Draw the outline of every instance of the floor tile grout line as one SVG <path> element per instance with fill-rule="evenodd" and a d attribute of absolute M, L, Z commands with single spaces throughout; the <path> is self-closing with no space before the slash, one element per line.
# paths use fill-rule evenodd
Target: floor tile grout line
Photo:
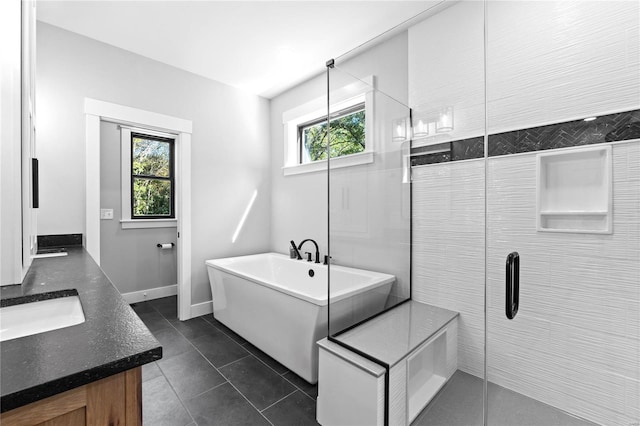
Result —
<path fill-rule="evenodd" d="M 286 371 L 282 373 L 278 373 L 278 371 L 274 369 L 265 362 L 259 357 L 252 352 L 247 349 L 246 350 L 248 351 L 259 361 L 263 363 L 265 366 L 269 368 L 296 388 L 297 389 L 299 390 L 305 395 L 311 399 L 315 402 L 317 398 L 314 398 L 305 391 L 300 387 L 296 385 L 293 381 L 284 376 L 288 373 L 296 374 L 289 370 L 287 369 Z"/>
<path fill-rule="evenodd" d="M 210 362 L 188 338 L 189 342 L 202 357 L 226 380 L 225 383 L 229 383 L 263 418 L 270 424 L 273 425 L 271 421 L 238 389 L 220 369 L 221 369 L 238 362 L 251 356 L 271 370 L 279 376 L 282 377 L 280 374 L 265 363 L 258 357 L 246 348 L 243 348 L 248 354 L 236 360 L 222 366 L 217 367 Z M 221 332 L 232 341 L 242 347 L 243 346 L 222 330 L 209 323 L 213 327 Z M 298 389 L 296 385 L 286 380 L 293 385 L 294 389 L 291 393 L 267 407 L 263 411 L 272 406 L 293 393 Z M 249 343 L 246 339 L 244 343 Z"/>
<path fill-rule="evenodd" d="M 230 383 L 225 379 L 224 381 L 206 390 L 194 395 L 189 397 L 188 400 L 190 400 L 198 397 L 208 392 L 216 389 L 224 385 L 225 384 Z"/>
<path fill-rule="evenodd" d="M 248 349 L 244 348 L 246 350 L 254 356 L 259 361 L 278 375 L 282 377 L 285 374 L 291 370 L 287 369 L 284 373 L 280 373 L 272 367 L 270 366 L 258 356 Z M 278 361 L 272 358 L 274 361 L 278 362 Z M 269 356 L 269 355 L 265 353 L 265 355 Z M 257 348 L 255 349 L 260 349 L 256 347 Z M 252 345 L 253 346 L 255 347 L 256 346 Z M 249 343 L 251 342 L 246 342 Z"/>
<path fill-rule="evenodd" d="M 158 365 L 161 371 L 167 382 L 176 396 L 187 413 L 192 420 L 192 422 L 196 423 L 195 418 L 187 406 L 185 402 L 186 402 L 178 393 L 168 377 L 164 374 L 164 372 L 160 366 Z M 212 388 L 206 391 L 201 393 L 201 394 L 211 390 L 226 383 L 227 383 L 226 378 L 225 377 L 225 382 L 219 384 L 219 385 Z M 190 399 L 194 397 L 189 398 Z"/>
<path fill-rule="evenodd" d="M 161 372 L 162 375 L 165 379 L 174 394 L 179 401 L 183 408 L 187 413 L 190 418 L 191 418 L 192 422 L 196 422 L 195 419 L 190 411 L 180 396 L 171 382 L 171 381 L 166 375 L 160 365 L 158 364 L 157 366 Z"/>
<path fill-rule="evenodd" d="M 268 364 L 257 355 L 250 350 L 246 348 L 245 349 L 259 361 L 278 375 L 286 380 L 296 388 L 302 391 L 307 396 L 315 401 L 316 400 L 305 392 L 305 391 L 290 380 L 283 376 L 290 372 L 293 374 L 295 374 L 288 369 L 282 373 L 280 373 Z M 217 327 L 209 321 L 204 318 L 204 322 L 205 321 L 215 328 L 220 331 L 236 343 L 242 346 L 250 344 L 257 349 L 261 350 L 250 342 L 243 338 L 245 341 L 244 343 L 240 344 L 236 341 L 228 334 L 224 330 Z M 279 362 L 275 358 L 274 361 Z M 240 361 L 237 360 L 233 362 Z M 225 366 L 219 368 L 227 367 Z M 265 353 L 265 355 L 269 355 Z"/>
<path fill-rule="evenodd" d="M 194 423 L 197 425 L 198 423 L 191 413 L 191 412 L 187 406 L 178 393 L 166 374 L 164 374 L 164 371 L 160 365 L 160 363 L 157 364 L 157 365 L 160 372 L 168 384 L 174 394 L 184 409 L 187 413 L 191 419 L 191 423 Z M 165 316 L 152 305 L 150 305 L 152 308 L 156 310 L 169 325 L 169 326 L 175 330 L 193 346 L 193 344 L 179 331 Z M 208 361 L 204 355 L 200 354 L 203 358 Z M 181 354 L 177 354 L 174 356 L 183 355 Z M 168 358 L 164 358 L 167 359 L 172 358 L 174 357 L 170 357 Z M 220 383 L 223 384 L 225 383 Z"/>
<path fill-rule="evenodd" d="M 231 382 L 227 376 L 226 376 L 221 372 L 219 372 L 219 373 L 233 389 L 241 395 L 250 405 L 259 414 L 270 424 L 273 426 L 273 424 L 248 398 Z"/>
<path fill-rule="evenodd" d="M 271 425 L 273 424 L 237 387 L 214 365 L 202 353 L 189 339 L 174 326 L 169 319 L 168 319 L 152 305 L 149 305 L 154 309 L 169 323 L 171 327 L 179 333 L 182 337 L 186 339 L 193 348 L 222 376 L 226 381 L 195 396 L 189 398 L 190 400 L 194 398 L 228 383 Z M 224 330 L 217 327 L 205 318 L 201 318 L 206 322 L 217 330 L 221 332 L 232 341 L 247 351 L 247 355 L 232 362 L 220 367 L 222 368 L 235 363 L 250 356 L 252 356 L 274 372 L 279 376 L 283 378 L 295 388 L 292 392 L 264 409 L 263 411 L 271 407 L 299 390 L 308 397 L 313 400 L 313 398 L 285 377 L 282 376 L 290 371 L 288 370 L 281 374 L 271 367 L 250 351 L 242 346 L 249 343 L 245 338 L 244 344 L 239 343 Z M 160 369 L 163 375 L 187 412 L 195 423 L 195 420 L 182 399 L 177 393 L 169 380 L 164 374 L 161 368 Z M 202 316 L 196 318 L 204 317 Z"/>
<path fill-rule="evenodd" d="M 207 322 L 213 327 L 224 334 L 233 341 L 240 346 L 244 346 L 245 345 L 249 342 L 241 336 L 237 335 L 245 341 L 242 343 L 238 342 L 232 335 L 223 329 L 216 326 L 208 321 Z M 233 330 L 228 329 L 232 332 Z"/>
<path fill-rule="evenodd" d="M 247 401 L 253 409 L 257 411 L 269 424 L 273 426 L 273 423 L 262 413 L 287 398 L 296 392 L 299 391 L 314 402 L 317 401 L 285 376 L 290 370 L 280 373 L 269 365 L 259 357 L 244 346 L 250 342 L 245 339 L 244 343 L 240 344 L 222 329 L 219 328 L 201 316 L 195 318 L 200 318 L 206 323 L 223 334 L 236 344 L 247 351 L 247 355 L 229 363 L 219 367 L 214 366 L 193 343 L 190 339 L 177 329 L 171 321 L 154 307 L 150 306 L 155 310 L 165 319 L 170 326 L 189 342 L 198 354 L 204 358 L 225 381 L 217 385 L 198 394 L 185 399 L 178 395 L 173 385 L 162 369 L 158 366 L 163 376 L 187 413 L 193 422 L 197 424 L 193 415 L 186 405 L 186 401 L 198 397 L 227 383 Z M 262 410 L 260 410 L 221 372 L 219 368 L 224 368 L 248 357 L 252 356 L 280 377 L 284 379 L 293 386 L 294 390 L 282 398 L 276 401 Z M 174 320 L 179 320 L 175 317 Z"/>
<path fill-rule="evenodd" d="M 171 325 L 181 336 L 185 338 L 198 354 L 225 380 L 223 382 L 211 388 L 191 397 L 184 399 L 176 392 L 169 378 L 165 378 L 169 384 L 184 408 L 195 423 L 197 424 L 193 415 L 186 405 L 186 401 L 190 400 L 202 395 L 207 392 L 211 391 L 227 383 L 233 386 L 228 379 L 228 378 L 221 373 L 216 366 L 211 363 L 197 347 L 172 324 Z M 163 374 L 162 368 L 158 366 Z M 244 395 L 236 389 L 240 393 L 244 398 Z M 257 410 L 256 406 L 252 407 Z M 183 354 L 179 354 L 175 356 L 182 355 Z"/>
<path fill-rule="evenodd" d="M 140 303 L 148 303 L 151 308 L 153 311 L 149 313 L 154 313 L 154 312 L 158 314 L 162 317 L 162 319 L 168 323 L 172 326 L 172 325 L 169 319 L 168 320 L 164 314 L 163 314 L 158 310 L 150 303 L 152 301 L 147 301 L 143 302 L 137 302 Z M 135 312 L 141 320 L 145 325 L 148 329 L 149 328 L 148 326 L 140 316 L 141 315 L 145 316 L 143 315 L 146 313 L 139 313 Z M 155 331 L 158 331 L 162 329 L 159 329 Z"/>
<path fill-rule="evenodd" d="M 227 377 L 223 375 L 230 385 L 248 402 L 254 410 L 255 409 L 258 413 L 258 414 L 262 416 L 270 425 L 274 426 L 272 422 L 251 402 L 236 386 L 231 383 Z"/>
<path fill-rule="evenodd" d="M 250 342 L 245 339 L 244 344 L 240 344 L 236 341 L 228 334 L 224 330 L 217 327 L 209 321 L 203 316 L 195 317 L 200 318 L 211 326 L 220 331 L 235 343 L 242 347 L 251 355 L 268 368 L 274 372 L 279 376 L 283 378 L 295 388 L 299 390 L 305 395 L 313 401 L 317 401 L 313 397 L 286 377 L 283 376 L 291 371 L 287 369 L 284 373 L 280 373 L 264 361 L 250 350 L 243 346 L 244 345 Z M 239 361 L 246 358 L 247 356 L 243 357 L 222 366 L 218 367 L 213 366 L 214 365 L 210 363 L 215 369 L 226 367 Z M 183 337 L 190 341 L 187 337 L 183 335 Z M 259 350 L 255 345 L 251 345 L 254 347 Z M 181 335 L 180 331 L 176 329 Z M 192 346 L 196 346 L 192 344 Z M 278 361 L 274 359 L 274 361 Z"/>
<path fill-rule="evenodd" d="M 294 390 L 285 396 L 278 400 L 274 402 L 268 406 L 261 410 L 261 412 L 263 412 L 276 405 L 295 393 L 298 392 L 299 389 L 295 388 Z"/>
<path fill-rule="evenodd" d="M 217 326 L 205 318 L 205 317 L 210 314 L 205 314 L 198 317 L 196 318 L 201 318 L 212 326 L 224 334 L 236 343 L 241 346 L 243 346 L 250 342 L 248 341 L 238 334 L 234 332 L 236 335 L 240 337 L 244 341 L 242 343 L 238 342 L 231 334 L 227 332 L 222 328 L 217 327 Z M 220 323 L 222 325 L 230 331 L 234 331 Z M 214 313 L 211 313 L 212 317 Z M 214 319 L 215 321 L 215 316 Z"/>
<path fill-rule="evenodd" d="M 288 370 L 281 374 L 271 367 L 259 357 L 249 350 L 245 349 L 250 353 L 246 356 L 230 363 L 220 367 L 220 368 L 224 368 L 248 357 L 248 356 L 252 356 L 258 361 L 271 370 L 278 376 L 282 378 L 286 381 L 293 386 L 294 390 L 290 393 L 279 400 L 273 403 L 262 411 L 267 409 L 281 401 L 297 391 L 299 391 L 315 402 L 316 400 L 312 397 L 290 380 L 283 376 L 291 371 Z"/>
<path fill-rule="evenodd" d="M 302 393 L 315 402 L 316 400 L 316 398 L 314 398 L 294 383 L 286 377 L 285 376 L 287 372 L 286 372 L 281 375 L 282 379 L 283 378 L 291 384 L 297 389 L 301 391 Z"/>
<path fill-rule="evenodd" d="M 252 408 L 266 420 L 269 424 L 273 426 L 273 423 L 267 418 L 261 412 L 237 387 L 233 385 L 226 375 L 225 375 L 214 365 L 209 360 L 188 338 L 187 340 L 189 343 L 205 360 L 207 362 L 217 371 L 220 376 L 224 378 L 226 382 L 248 402 Z M 172 325 L 173 328 L 180 334 L 184 337 L 184 335 Z M 191 417 L 193 417 L 187 407 L 185 405 L 185 408 L 188 412 Z M 253 355 L 248 351 L 247 351 L 249 355 Z M 221 329 L 220 331 L 224 333 Z M 183 401 L 180 399 L 181 403 Z M 230 338 L 232 341 L 234 340 Z M 234 341 L 234 343 L 238 343 Z"/>
<path fill-rule="evenodd" d="M 215 368 L 221 369 L 234 364 L 252 355 L 251 353 L 247 353 L 247 355 L 243 356 L 242 357 L 228 363 L 219 367 L 217 367 Z"/>

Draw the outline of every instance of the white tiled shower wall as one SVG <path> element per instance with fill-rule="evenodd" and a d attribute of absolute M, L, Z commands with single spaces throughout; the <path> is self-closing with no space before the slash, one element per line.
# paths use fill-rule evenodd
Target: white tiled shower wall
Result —
<path fill-rule="evenodd" d="M 536 231 L 535 153 L 486 159 L 487 192 L 486 241 L 488 364 L 488 380 L 604 425 L 627 425 L 640 420 L 640 161 L 640 141 L 613 144 L 613 235 L 554 233 Z M 485 134 L 485 54 L 488 133 L 494 133 L 640 108 L 640 5 L 636 2 L 561 1 L 555 2 L 490 2 L 487 6 L 488 45 L 485 53 L 483 40 L 484 12 L 482 2 L 459 2 L 409 29 L 409 102 L 415 113 L 452 104 L 455 130 L 450 134 L 452 140 Z M 459 369 L 483 377 L 485 246 L 485 159 L 416 167 L 413 171 L 413 298 L 460 312 L 458 352 Z M 504 315 L 504 272 L 506 254 L 515 250 L 521 254 L 521 305 L 517 318 L 510 322 Z"/>
<path fill-rule="evenodd" d="M 484 311 L 484 160 L 471 160 L 460 162 L 438 164 L 413 168 L 413 222 L 412 235 L 413 249 L 412 256 L 413 274 L 412 281 L 413 299 L 459 312 L 458 325 L 458 364 L 460 369 L 483 378 Z"/>
<path fill-rule="evenodd" d="M 487 6 L 485 23 L 483 2 L 469 1 L 459 2 L 408 29 L 409 105 L 413 110 L 414 118 L 423 112 L 447 106 L 454 107 L 454 130 L 447 134 L 454 140 L 484 135 L 485 126 L 485 79 L 486 85 L 488 133 L 495 133 L 532 127 L 602 114 L 640 108 L 640 3 L 633 1 L 490 1 Z M 487 29 L 487 48 L 484 47 L 484 24 Z"/>
<path fill-rule="evenodd" d="M 599 423 L 627 425 L 639 419 L 640 382 L 640 193 L 640 141 L 613 145 L 613 234 L 544 233 L 536 230 L 536 153 L 490 158 L 487 162 L 487 234 L 486 238 L 488 375 L 490 381 Z M 485 240 L 484 233 L 484 159 L 414 167 L 414 258 L 413 299 L 460 312 L 458 348 L 459 369 L 483 377 Z M 520 309 L 515 319 L 509 322 L 504 315 L 504 279 L 506 254 L 517 250 L 521 255 Z"/>
<path fill-rule="evenodd" d="M 640 387 L 640 198 L 640 141 L 613 145 L 613 235 L 537 232 L 536 227 L 536 154 L 490 158 L 487 162 L 487 290 L 488 380 L 539 400 L 603 424 L 629 425 L 639 419 Z M 520 253 L 520 311 L 512 322 L 505 317 L 505 257 L 514 250 Z"/>

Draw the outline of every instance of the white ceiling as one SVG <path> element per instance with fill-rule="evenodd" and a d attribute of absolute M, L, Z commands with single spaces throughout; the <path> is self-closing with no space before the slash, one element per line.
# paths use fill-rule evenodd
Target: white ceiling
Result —
<path fill-rule="evenodd" d="M 100 41 L 235 87 L 268 98 L 272 97 L 324 70 L 326 60 L 340 56 L 441 1 L 186 1 L 182 0 L 168 1 L 73 1 L 39 0 L 37 4 L 37 16 L 39 20 Z"/>

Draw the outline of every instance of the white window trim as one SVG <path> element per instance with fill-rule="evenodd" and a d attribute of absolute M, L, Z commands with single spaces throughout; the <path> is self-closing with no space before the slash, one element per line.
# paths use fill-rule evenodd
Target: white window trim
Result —
<path fill-rule="evenodd" d="M 127 220 L 122 218 L 120 221 L 122 229 L 134 229 L 157 228 L 164 228 L 177 227 L 177 219 L 131 219 Z"/>
<path fill-rule="evenodd" d="M 123 126 L 121 125 L 121 219 L 120 221 L 122 229 L 168 228 L 173 227 L 177 227 L 177 211 L 175 218 L 152 219 L 135 219 L 131 217 L 131 158 L 130 154 L 131 150 L 131 133 L 132 131 L 148 135 L 174 139 L 176 144 L 180 135 L 166 133 L 144 129 Z M 177 199 L 176 194 L 174 194 L 174 199 Z"/>
<path fill-rule="evenodd" d="M 348 167 L 373 163 L 374 161 L 374 152 L 362 152 L 330 159 L 330 169 Z M 322 160 L 288 167 L 283 167 L 283 172 L 285 176 L 301 174 L 322 171 L 327 171 L 327 160 Z"/>
<path fill-rule="evenodd" d="M 369 119 L 365 120 L 365 150 L 360 153 L 348 155 L 331 159 L 330 164 L 331 169 L 373 163 L 375 150 L 373 134 L 374 99 L 375 81 L 374 76 L 370 76 L 331 92 L 331 111 L 339 111 L 364 102 L 365 106 L 365 116 Z M 321 171 L 327 169 L 327 164 L 325 160 L 301 164 L 299 162 L 301 148 L 298 139 L 298 126 L 305 123 L 327 115 L 326 97 L 320 97 L 283 113 L 284 137 L 284 165 L 282 169 L 285 176 Z"/>
<path fill-rule="evenodd" d="M 86 177 L 85 194 L 86 200 L 84 236 L 83 240 L 86 250 L 96 263 L 100 265 L 100 120 L 130 125 L 143 125 L 148 128 L 163 130 L 179 134 L 175 151 L 176 171 L 176 184 L 177 252 L 178 319 L 184 320 L 211 312 L 211 302 L 207 302 L 191 305 L 192 247 L 191 216 L 191 147 L 192 121 L 93 99 L 85 98 L 85 123 L 86 137 L 85 148 L 86 162 L 85 169 Z"/>

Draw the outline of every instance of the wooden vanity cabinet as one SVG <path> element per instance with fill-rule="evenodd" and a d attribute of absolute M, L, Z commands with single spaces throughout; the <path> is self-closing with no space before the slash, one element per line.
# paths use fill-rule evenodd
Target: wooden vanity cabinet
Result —
<path fill-rule="evenodd" d="M 0 414 L 0 423 L 4 426 L 75 426 L 79 425 L 104 426 L 142 426 L 142 391 L 141 366 L 44 399 Z"/>

